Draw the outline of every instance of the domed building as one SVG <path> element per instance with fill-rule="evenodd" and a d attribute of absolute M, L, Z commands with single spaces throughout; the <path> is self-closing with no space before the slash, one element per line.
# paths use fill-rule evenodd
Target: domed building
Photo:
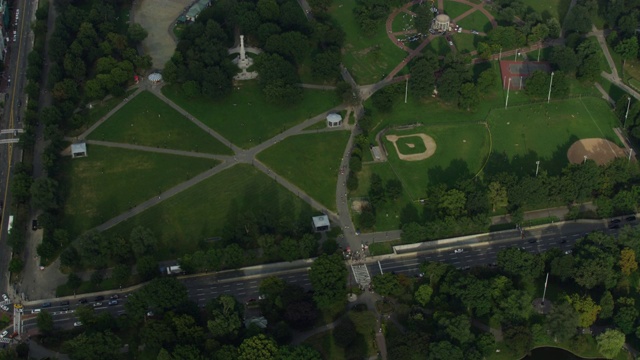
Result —
<path fill-rule="evenodd" d="M 449 31 L 450 23 L 450 18 L 448 15 L 444 14 L 439 14 L 433 20 L 431 28 L 436 31 L 441 32 Z"/>

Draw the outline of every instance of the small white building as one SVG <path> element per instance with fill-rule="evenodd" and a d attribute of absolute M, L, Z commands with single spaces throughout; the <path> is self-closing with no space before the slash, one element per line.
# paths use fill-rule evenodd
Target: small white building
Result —
<path fill-rule="evenodd" d="M 327 127 L 337 127 L 342 126 L 343 122 L 343 120 L 340 114 L 334 113 L 332 113 L 327 115 L 326 119 Z"/>
<path fill-rule="evenodd" d="M 323 215 L 321 216 L 316 216 L 312 218 L 312 224 L 315 232 L 320 232 L 329 231 L 330 229 L 330 224 L 329 219 L 327 215 Z"/>
<path fill-rule="evenodd" d="M 82 157 L 86 157 L 87 155 L 87 150 L 85 141 L 80 143 L 76 143 L 71 145 L 71 154 L 72 158 Z"/>

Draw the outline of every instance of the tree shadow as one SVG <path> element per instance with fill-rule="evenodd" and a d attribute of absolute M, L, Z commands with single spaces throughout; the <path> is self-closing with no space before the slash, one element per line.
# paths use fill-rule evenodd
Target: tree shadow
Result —
<path fill-rule="evenodd" d="M 472 177 L 473 175 L 470 171 L 467 163 L 461 159 L 453 159 L 445 169 L 440 166 L 437 166 L 428 170 L 427 172 L 430 186 L 441 184 L 451 184 L 462 179 Z"/>

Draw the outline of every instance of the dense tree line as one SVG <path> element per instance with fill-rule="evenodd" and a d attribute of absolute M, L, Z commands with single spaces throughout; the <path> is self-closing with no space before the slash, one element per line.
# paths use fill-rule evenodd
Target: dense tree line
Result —
<path fill-rule="evenodd" d="M 200 95 L 211 98 L 221 98 L 232 90 L 232 78 L 238 70 L 226 50 L 233 46 L 237 29 L 245 36 L 246 43 L 255 45 L 265 51 L 256 58 L 255 67 L 259 74 L 259 82 L 266 98 L 272 103 L 291 104 L 303 99 L 298 70 L 304 62 L 310 60 L 310 66 L 313 77 L 321 81 L 334 81 L 339 75 L 340 51 L 345 35 L 339 26 L 324 12 L 331 2 L 324 1 L 311 2 L 311 6 L 318 10 L 312 20 L 308 20 L 295 0 L 245 0 L 236 2 L 217 2 L 202 12 L 194 23 L 187 26 L 170 61 L 166 64 L 163 72 L 167 81 L 180 84 L 185 93 L 194 96 Z"/>
<path fill-rule="evenodd" d="M 441 263 L 426 263 L 421 266 L 422 277 L 414 278 L 386 273 L 372 278 L 377 292 L 395 299 L 406 332 L 401 335 L 397 332 L 388 333 L 389 359 L 422 359 L 428 346 L 428 359 L 482 359 L 493 346 L 493 336 L 471 326 L 472 319 L 485 323 L 500 324 L 505 340 L 506 351 L 517 357 L 524 355 L 536 344 L 559 342 L 575 351 L 584 351 L 592 335 L 585 335 L 580 329 L 596 325 L 609 328 L 595 338 L 598 349 L 605 358 L 612 358 L 620 351 L 626 339 L 640 337 L 640 325 L 635 300 L 638 263 L 636 259 L 640 231 L 627 227 L 616 237 L 599 233 L 593 233 L 578 241 L 569 253 L 556 248 L 540 254 L 533 254 L 514 247 L 502 250 L 498 253 L 496 266 L 492 268 L 475 268 L 470 271 L 462 271 Z M 531 300 L 541 295 L 533 284 L 544 282 L 547 271 L 551 275 L 549 282 L 564 290 L 551 300 L 552 310 L 544 316 L 536 316 Z M 416 338 L 425 341 L 416 343 Z"/>
<path fill-rule="evenodd" d="M 362 33 L 367 36 L 372 36 L 389 15 L 392 8 L 399 7 L 405 3 L 401 0 L 357 0 L 353 13 Z"/>
<path fill-rule="evenodd" d="M 640 170 L 635 162 L 630 163 L 624 158 L 619 158 L 604 166 L 599 166 L 590 160 L 583 164 L 571 164 L 561 169 L 550 169 L 542 168 L 538 176 L 535 176 L 535 162 L 538 158 L 536 154 L 532 153 L 520 158 L 509 160 L 506 154 L 493 154 L 485 168 L 485 175 L 482 179 L 474 178 L 463 162 L 450 164 L 449 168 L 429 171 L 433 184 L 427 188 L 423 206 L 419 210 L 411 204 L 401 211 L 400 224 L 403 230 L 402 237 L 404 242 L 411 243 L 457 235 L 483 232 L 488 228 L 490 215 L 495 209 L 504 208 L 511 214 L 514 223 L 521 223 L 524 209 L 546 208 L 551 204 L 565 203 L 571 210 L 572 204 L 593 200 L 598 204 L 598 216 L 605 217 L 627 214 L 636 212 L 640 201 Z M 462 179 L 451 185 L 445 181 L 453 176 Z M 557 156 L 566 156 L 566 150 L 560 149 Z M 578 215 L 573 209 L 570 216 Z"/>

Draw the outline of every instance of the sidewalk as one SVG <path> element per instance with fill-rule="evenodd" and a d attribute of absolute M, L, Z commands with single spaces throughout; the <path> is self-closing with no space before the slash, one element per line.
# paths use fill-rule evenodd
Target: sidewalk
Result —
<path fill-rule="evenodd" d="M 565 216 L 569 213 L 569 209 L 566 205 L 561 207 L 550 208 L 524 212 L 524 221 L 537 219 L 554 216 L 561 220 L 564 220 Z M 505 215 L 495 216 L 491 218 L 491 225 L 511 223 L 511 217 L 510 213 Z M 593 203 L 590 202 L 576 205 L 579 209 L 580 212 L 593 211 L 595 212 L 597 208 Z"/>

